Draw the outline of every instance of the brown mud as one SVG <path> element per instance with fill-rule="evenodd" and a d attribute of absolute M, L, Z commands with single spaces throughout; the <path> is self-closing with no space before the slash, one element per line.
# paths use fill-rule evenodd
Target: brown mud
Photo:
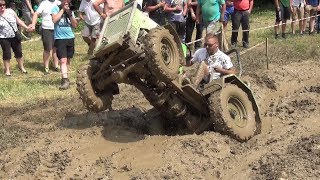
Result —
<path fill-rule="evenodd" d="M 115 97 L 113 104 L 114 110 L 98 113 L 87 112 L 83 106 L 76 92 L 72 93 L 68 99 L 44 100 L 36 104 L 26 104 L 22 105 L 6 104 L 0 105 L 0 179 L 152 179 L 320 179 L 320 80 L 319 62 L 309 61 L 288 63 L 281 65 L 276 63 L 270 64 L 269 70 L 258 67 L 246 71 L 242 78 L 250 83 L 258 103 L 263 121 L 263 133 L 256 136 L 245 143 L 240 143 L 228 137 L 215 132 L 206 132 L 200 135 L 190 134 L 177 134 L 169 135 L 160 128 L 156 129 L 161 118 L 159 112 L 153 108 L 137 89 L 128 85 L 121 85 L 121 94 Z"/>

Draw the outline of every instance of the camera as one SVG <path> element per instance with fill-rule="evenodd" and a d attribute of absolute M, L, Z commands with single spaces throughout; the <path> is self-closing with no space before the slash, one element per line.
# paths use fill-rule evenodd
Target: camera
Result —
<path fill-rule="evenodd" d="M 75 11 L 76 9 L 74 5 L 70 3 L 69 6 L 69 10 L 71 11 Z M 63 9 L 63 5 L 60 5 L 60 9 Z"/>
<path fill-rule="evenodd" d="M 69 8 L 71 11 L 75 11 L 76 10 L 74 5 L 73 4 L 69 4 Z"/>

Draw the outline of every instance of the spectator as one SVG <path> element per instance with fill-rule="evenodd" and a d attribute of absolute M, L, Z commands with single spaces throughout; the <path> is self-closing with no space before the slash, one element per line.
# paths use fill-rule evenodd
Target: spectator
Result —
<path fill-rule="evenodd" d="M 158 24 L 160 25 L 164 25 L 166 24 L 165 15 L 163 9 L 165 5 L 165 2 L 161 0 L 144 0 L 143 3 L 142 8 L 143 6 L 144 11 L 148 12 L 150 18 Z"/>
<path fill-rule="evenodd" d="M 54 71 L 59 71 L 59 61 L 56 52 L 56 48 L 54 48 L 54 24 L 52 20 L 51 13 L 52 8 L 56 5 L 60 5 L 61 3 L 60 1 L 56 0 L 45 0 L 40 3 L 40 4 L 38 8 L 34 14 L 33 13 L 32 23 L 32 27 L 34 31 L 36 26 L 37 20 L 39 15 L 42 16 L 41 31 L 41 36 L 43 44 L 43 49 L 44 47 L 43 54 L 44 73 L 45 75 L 49 74 L 49 70 L 50 52 L 52 53 L 52 57 L 54 66 Z"/>
<path fill-rule="evenodd" d="M 101 29 L 101 25 L 102 19 L 95 9 L 94 10 L 93 4 L 96 0 L 82 0 L 80 4 L 79 10 L 79 14 L 81 21 L 82 19 L 85 23 L 85 24 L 82 31 L 82 36 L 84 40 L 88 45 L 89 47 L 87 55 L 91 56 L 93 53 L 94 47 L 95 49 L 96 40 L 99 36 Z M 100 6 L 100 10 L 102 11 L 104 6 Z"/>
<path fill-rule="evenodd" d="M 318 0 L 306 0 L 305 3 L 306 1 L 305 12 L 305 18 L 310 18 L 309 23 L 309 34 L 313 34 L 315 32 L 314 29 L 315 25 L 315 21 L 319 4 Z M 307 19 L 304 19 L 303 28 L 305 31 L 307 24 Z"/>
<path fill-rule="evenodd" d="M 227 27 L 228 22 L 231 16 L 234 12 L 234 6 L 232 0 L 226 0 L 226 10 L 224 16 L 224 20 L 223 25 L 225 30 Z"/>
<path fill-rule="evenodd" d="M 93 5 L 94 8 L 103 19 L 104 19 L 108 16 L 109 16 L 113 13 L 119 10 L 123 7 L 124 7 L 124 0 L 96 0 Z M 103 10 L 100 9 L 100 4 L 103 4 L 104 6 Z"/>
<path fill-rule="evenodd" d="M 198 69 L 195 77 L 193 81 L 194 86 L 197 88 L 202 80 L 203 80 L 207 83 L 215 79 L 217 79 L 224 75 L 230 74 L 234 74 L 236 73 L 236 69 L 233 65 L 229 56 L 228 56 L 221 51 L 219 49 L 219 43 L 218 38 L 215 34 L 210 33 L 206 35 L 205 40 L 205 48 L 201 48 L 196 51 L 191 60 L 191 63 L 200 63 L 200 65 Z"/>
<path fill-rule="evenodd" d="M 34 13 L 34 11 L 32 7 L 31 1 L 29 0 L 21 0 L 22 6 L 22 13 L 24 20 L 24 21 L 26 25 L 30 25 L 32 22 L 32 17 Z M 26 34 L 27 39 L 30 39 L 31 38 L 31 34 L 32 33 L 28 32 Z"/>
<path fill-rule="evenodd" d="M 232 15 L 232 30 L 231 43 L 233 47 L 236 47 L 237 45 L 238 31 L 241 23 L 241 25 L 243 33 L 242 40 L 242 44 L 244 48 L 248 48 L 249 46 L 249 27 L 250 29 L 249 22 L 249 17 L 251 13 L 253 6 L 253 0 L 232 0 L 234 3 L 234 12 Z"/>
<path fill-rule="evenodd" d="M 292 3 L 292 22 L 291 24 L 292 34 L 295 34 L 295 25 L 297 20 L 299 21 L 299 25 L 300 35 L 304 34 L 303 33 L 303 22 L 302 18 L 304 17 L 304 8 L 305 0 L 293 0 Z"/>
<path fill-rule="evenodd" d="M 286 29 L 286 23 L 290 18 L 290 10 L 292 3 L 291 5 L 292 0 L 273 0 L 275 1 L 276 11 L 276 20 L 274 30 L 275 28 L 275 39 L 279 38 L 279 30 L 280 22 L 282 22 L 281 28 L 282 30 L 282 38 L 286 38 L 286 33 L 285 35 Z"/>
<path fill-rule="evenodd" d="M 217 34 L 219 33 L 219 43 L 220 41 L 219 48 L 223 50 L 228 49 L 226 44 L 222 43 L 225 42 L 224 37 L 222 31 L 222 26 L 221 24 L 224 20 L 224 16 L 226 8 L 225 0 L 198 0 L 198 4 L 196 12 L 196 22 L 200 24 L 201 18 L 203 24 L 206 29 L 206 33 L 210 33 Z"/>
<path fill-rule="evenodd" d="M 18 30 L 17 24 L 23 27 L 29 31 L 29 27 L 19 18 L 15 12 L 11 9 L 10 8 L 6 9 L 6 4 L 5 0 L 0 0 L 0 42 L 2 50 L 2 55 L 4 67 L 4 74 L 7 76 L 11 76 L 10 66 L 11 54 L 11 49 L 13 50 L 15 58 L 16 58 L 18 65 L 19 70 L 23 73 L 26 74 L 27 72 L 24 66 L 24 62 L 22 52 L 22 48 L 21 39 L 18 38 L 15 34 Z"/>
<path fill-rule="evenodd" d="M 188 8 L 189 10 L 186 22 L 186 43 L 187 43 L 191 42 L 192 36 L 194 29 L 195 26 L 196 28 L 196 40 L 198 40 L 202 39 L 203 25 L 200 23 L 196 23 L 196 15 L 195 15 L 198 3 L 197 0 L 188 0 Z M 195 41 L 194 48 L 195 50 L 199 49 L 201 46 L 201 41 L 197 41 L 196 43 Z"/>
<path fill-rule="evenodd" d="M 61 71 L 62 75 L 61 84 L 59 88 L 60 90 L 64 90 L 69 88 L 70 86 L 70 82 L 68 78 L 68 65 L 70 65 L 71 59 L 73 57 L 74 53 L 74 40 L 75 36 L 72 30 L 73 27 L 74 29 L 77 25 L 77 20 L 75 19 L 74 12 L 70 10 L 70 0 L 62 0 L 62 3 L 60 7 L 57 5 L 54 6 L 51 11 L 52 13 L 52 20 L 54 24 L 54 35 L 55 41 L 54 45 L 57 50 L 57 56 L 60 61 Z"/>
<path fill-rule="evenodd" d="M 187 12 L 187 5 L 186 0 L 165 0 L 164 11 L 164 12 L 168 13 L 168 16 L 167 17 L 169 22 L 174 28 L 178 34 L 182 42 L 185 42 L 186 23 L 185 17 Z"/>

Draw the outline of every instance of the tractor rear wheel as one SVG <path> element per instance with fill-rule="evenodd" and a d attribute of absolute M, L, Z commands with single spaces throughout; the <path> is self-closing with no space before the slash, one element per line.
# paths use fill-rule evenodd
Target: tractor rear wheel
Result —
<path fill-rule="evenodd" d="M 158 27 L 150 30 L 146 37 L 144 42 L 146 47 L 145 51 L 148 59 L 148 64 L 151 69 L 152 73 L 161 80 L 167 81 L 168 80 L 173 80 L 177 78 L 181 58 L 180 55 L 178 45 L 174 39 L 173 35 L 171 35 L 169 31 L 163 27 Z"/>
<path fill-rule="evenodd" d="M 92 76 L 99 70 L 99 65 L 95 64 L 92 60 L 90 63 L 83 66 L 79 68 L 77 76 L 77 90 L 79 93 L 84 105 L 89 111 L 98 112 L 103 111 L 107 109 L 111 109 L 111 107 L 113 96 L 112 91 L 107 90 L 105 91 L 99 91 L 95 90 L 94 84 L 94 80 L 92 80 Z"/>
<path fill-rule="evenodd" d="M 246 93 L 241 89 L 235 85 L 229 84 L 220 91 L 213 93 L 210 97 L 210 116 L 213 121 L 215 130 L 222 134 L 226 134 L 240 141 L 245 141 L 249 139 L 256 134 L 257 127 L 257 123 L 255 120 L 255 112 L 253 108 L 252 103 L 249 99 Z"/>

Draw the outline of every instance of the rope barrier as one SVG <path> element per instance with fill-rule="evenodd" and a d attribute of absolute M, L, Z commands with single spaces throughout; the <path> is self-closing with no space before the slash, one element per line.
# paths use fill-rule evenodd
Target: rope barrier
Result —
<path fill-rule="evenodd" d="M 281 26 L 283 24 L 291 24 L 293 22 L 297 22 L 301 21 L 306 20 L 320 16 L 320 14 L 318 14 L 318 15 L 306 17 L 307 18 L 303 18 L 292 21 L 293 20 L 289 20 L 289 22 L 276 24 L 263 27 L 253 29 L 245 30 L 227 30 L 224 32 L 240 32 L 255 31 L 267 29 L 276 27 L 277 26 Z M 189 45 L 194 43 L 197 42 L 204 40 L 204 38 L 199 38 L 201 39 L 197 39 L 193 41 L 186 43 L 186 45 Z M 223 33 L 221 32 L 223 31 L 219 31 L 214 34 L 216 35 Z"/>

